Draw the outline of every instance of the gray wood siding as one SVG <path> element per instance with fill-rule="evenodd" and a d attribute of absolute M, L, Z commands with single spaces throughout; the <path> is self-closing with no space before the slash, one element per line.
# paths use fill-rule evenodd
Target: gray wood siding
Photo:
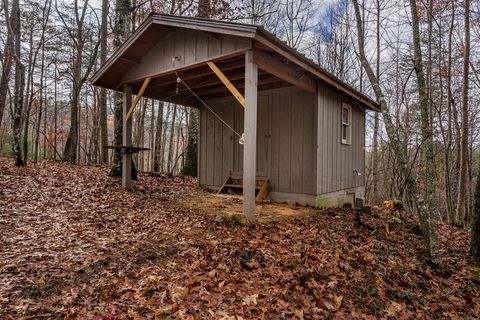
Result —
<path fill-rule="evenodd" d="M 146 76 L 155 74 L 204 61 L 208 59 L 231 53 L 238 50 L 250 48 L 250 39 L 224 35 L 213 36 L 205 32 L 180 29 L 179 30 L 168 32 L 150 51 L 135 68 L 133 68 L 123 77 L 123 81 L 135 80 Z M 171 59 L 176 56 L 181 57 L 177 62 Z"/>
<path fill-rule="evenodd" d="M 274 192 L 297 193 L 314 195 L 316 191 L 316 139 L 317 135 L 316 124 L 317 120 L 315 95 L 293 87 L 258 92 L 257 158 L 257 176 L 267 176 L 270 180 L 270 186 Z M 199 184 L 220 187 L 230 174 L 238 175 L 242 173 L 243 159 L 243 148 L 238 142 L 238 137 L 210 112 L 206 108 L 202 108 L 200 112 L 199 178 Z M 207 101 L 210 107 L 240 134 L 243 132 L 243 108 L 231 97 Z"/>
<path fill-rule="evenodd" d="M 365 171 L 365 112 L 357 106 L 347 97 L 333 91 L 333 90 L 322 85 L 318 85 L 318 135 L 317 139 L 318 143 L 317 164 L 317 195 L 365 185 Z M 351 145 L 345 145 L 341 143 L 341 110 L 342 102 L 349 103 L 352 107 L 352 112 Z M 362 174 L 358 177 L 354 172 L 355 168 Z"/>

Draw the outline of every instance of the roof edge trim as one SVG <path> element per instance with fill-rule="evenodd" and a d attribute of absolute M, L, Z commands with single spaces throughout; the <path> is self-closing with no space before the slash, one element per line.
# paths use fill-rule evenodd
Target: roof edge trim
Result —
<path fill-rule="evenodd" d="M 125 51 L 129 48 L 132 42 L 140 36 L 144 32 L 146 28 L 152 24 L 152 16 L 149 16 L 122 44 L 106 61 L 103 66 L 102 66 L 97 70 L 95 72 L 90 79 L 90 83 L 94 86 L 98 79 L 111 65 L 114 62 L 123 55 Z"/>

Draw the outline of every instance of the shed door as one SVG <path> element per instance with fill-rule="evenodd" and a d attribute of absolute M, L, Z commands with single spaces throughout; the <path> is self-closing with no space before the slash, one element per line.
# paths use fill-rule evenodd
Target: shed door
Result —
<path fill-rule="evenodd" d="M 256 165 L 257 163 L 256 172 L 257 176 L 264 177 L 268 177 L 270 160 L 269 158 L 270 152 L 270 145 L 271 137 L 269 116 L 270 112 L 269 95 L 263 95 L 258 97 L 258 104 L 257 127 L 257 155 Z"/>
<path fill-rule="evenodd" d="M 270 136 L 271 136 L 270 127 L 270 109 L 269 96 L 259 94 L 258 98 L 257 113 L 257 155 L 256 168 L 257 176 L 262 177 L 269 177 L 270 157 L 270 145 L 271 141 Z M 234 162 L 232 174 L 234 176 L 243 176 L 243 146 L 238 143 L 238 139 L 234 139 Z M 239 107 L 235 115 L 235 130 L 241 134 L 243 131 L 243 125 L 244 113 L 243 108 Z"/>

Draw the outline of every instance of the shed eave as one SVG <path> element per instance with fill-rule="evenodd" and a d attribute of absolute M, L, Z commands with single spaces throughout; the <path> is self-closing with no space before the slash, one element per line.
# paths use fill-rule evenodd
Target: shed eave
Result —
<path fill-rule="evenodd" d="M 255 36 L 255 40 L 269 47 L 282 56 L 296 64 L 304 70 L 309 72 L 318 79 L 344 93 L 351 97 L 362 104 L 366 108 L 373 111 L 380 112 L 380 107 L 378 103 L 366 95 L 355 89 L 333 75 L 326 71 L 313 61 L 309 59 L 296 50 L 290 47 L 262 27 L 260 27 Z"/>
<path fill-rule="evenodd" d="M 104 65 L 97 69 L 91 78 L 90 83 L 93 85 L 104 87 L 111 89 L 113 89 L 108 86 L 102 85 L 100 79 L 104 74 L 125 52 L 133 43 L 152 23 L 152 17 L 150 16 L 138 27 L 136 31 L 129 36 L 122 44 L 107 60 Z"/>

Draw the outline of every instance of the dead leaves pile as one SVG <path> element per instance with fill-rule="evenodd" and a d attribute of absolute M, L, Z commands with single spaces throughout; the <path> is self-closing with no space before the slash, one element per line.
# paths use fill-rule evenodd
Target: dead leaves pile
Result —
<path fill-rule="evenodd" d="M 441 272 L 432 270 L 423 260 L 421 239 L 411 217 L 401 223 L 388 212 L 378 212 L 362 218 L 366 226 L 355 227 L 354 213 L 346 210 L 312 211 L 312 215 L 263 223 L 255 228 L 227 223 L 215 223 L 215 214 L 198 208 L 194 200 L 208 195 L 194 187 L 194 181 L 178 179 L 164 179 L 142 175 L 132 192 L 121 191 L 119 180 L 108 177 L 106 169 L 71 165 L 47 161 L 23 168 L 14 168 L 12 159 L 0 158 L 0 319 L 36 318 L 99 319 L 240 319 L 393 318 L 399 319 L 480 317 L 480 268 L 468 256 L 468 231 L 441 225 L 444 268 Z"/>

